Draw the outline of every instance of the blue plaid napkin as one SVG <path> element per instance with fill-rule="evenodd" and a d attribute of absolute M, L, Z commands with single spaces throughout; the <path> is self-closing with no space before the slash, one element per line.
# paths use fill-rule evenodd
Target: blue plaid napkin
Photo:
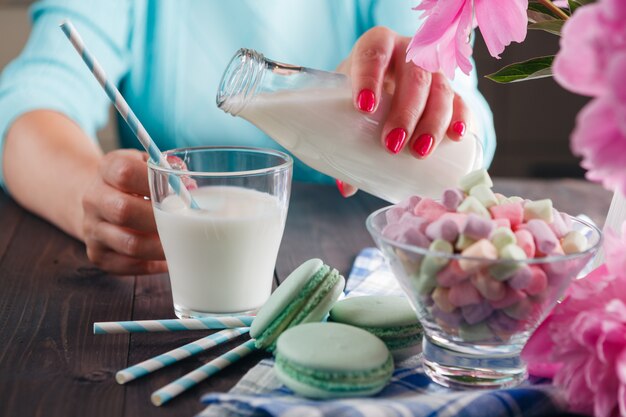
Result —
<path fill-rule="evenodd" d="M 229 393 L 212 393 L 205 395 L 201 400 L 210 406 L 198 415 L 202 417 L 233 416 L 319 417 L 323 416 L 360 417 L 398 417 L 402 416 L 429 417 L 457 416 L 468 417 L 491 416 L 498 417 L 521 416 L 525 417 L 546 416 L 557 414 L 565 408 L 565 402 L 559 392 L 550 385 L 539 381 L 529 382 L 520 387 L 504 390 L 452 391 L 434 383 L 424 374 L 418 355 L 398 364 L 391 381 L 385 389 L 374 397 L 319 401 L 297 397 L 280 383 L 273 372 L 273 359 L 264 359 L 246 374 Z M 381 294 L 403 294 L 379 250 L 367 247 L 357 256 L 348 280 L 346 296 Z"/>

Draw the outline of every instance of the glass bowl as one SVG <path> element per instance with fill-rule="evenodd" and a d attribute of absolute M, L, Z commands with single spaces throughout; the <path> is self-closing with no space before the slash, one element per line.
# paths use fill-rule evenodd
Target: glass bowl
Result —
<path fill-rule="evenodd" d="M 386 238 L 382 233 L 387 223 L 386 213 L 392 206 L 376 210 L 366 220 L 367 229 L 390 265 L 392 271 L 415 311 L 424 329 L 423 361 L 425 372 L 437 383 L 452 388 L 503 388 L 517 385 L 527 378 L 526 366 L 520 358 L 521 350 L 531 334 L 564 294 L 568 286 L 595 254 L 601 243 L 601 233 L 598 228 L 577 218 L 571 218 L 574 229 L 587 236 L 588 248 L 579 253 L 521 260 L 491 260 L 437 252 Z M 518 271 L 522 278 L 511 279 Z"/>

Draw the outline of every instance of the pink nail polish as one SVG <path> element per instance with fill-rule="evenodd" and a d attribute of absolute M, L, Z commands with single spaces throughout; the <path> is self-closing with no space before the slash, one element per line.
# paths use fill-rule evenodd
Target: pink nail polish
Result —
<path fill-rule="evenodd" d="M 395 128 L 389 132 L 385 139 L 385 146 L 391 153 L 395 154 L 399 153 L 403 146 L 406 140 L 407 132 L 402 128 Z"/>
<path fill-rule="evenodd" d="M 466 131 L 466 125 L 465 123 L 461 121 L 456 121 L 452 126 L 452 130 L 460 136 L 463 137 Z"/>
<path fill-rule="evenodd" d="M 423 158 L 429 155 L 433 147 L 434 143 L 434 137 L 429 134 L 421 134 L 415 142 L 412 147 L 413 151 L 422 158 Z"/>
<path fill-rule="evenodd" d="M 373 112 L 376 102 L 375 96 L 374 92 L 368 89 L 364 89 L 359 92 L 357 99 L 357 104 L 358 108 L 362 111 L 369 112 Z"/>

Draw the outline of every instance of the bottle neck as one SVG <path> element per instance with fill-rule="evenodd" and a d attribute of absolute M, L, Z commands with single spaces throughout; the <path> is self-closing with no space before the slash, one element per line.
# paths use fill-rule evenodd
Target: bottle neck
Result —
<path fill-rule="evenodd" d="M 280 78 L 302 72 L 303 68 L 273 61 L 266 58 L 259 52 L 249 49 L 241 49 L 237 52 L 228 65 L 222 77 L 216 99 L 218 108 L 234 116 L 239 115 L 250 101 L 260 92 L 274 92 L 284 87 L 284 82 L 280 82 Z"/>

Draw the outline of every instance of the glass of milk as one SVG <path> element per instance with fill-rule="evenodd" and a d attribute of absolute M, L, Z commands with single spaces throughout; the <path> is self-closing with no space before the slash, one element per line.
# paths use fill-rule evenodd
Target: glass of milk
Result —
<path fill-rule="evenodd" d="M 254 311 L 266 301 L 271 291 L 275 265 L 285 223 L 290 193 L 293 161 L 289 155 L 275 150 L 239 147 L 201 147 L 170 150 L 164 153 L 173 168 L 167 169 L 148 162 L 151 197 L 159 235 L 168 265 L 175 313 L 180 318 L 193 318 L 211 315 L 240 314 Z M 169 176 L 177 176 L 190 192 L 198 208 L 187 206 L 169 184 Z"/>

